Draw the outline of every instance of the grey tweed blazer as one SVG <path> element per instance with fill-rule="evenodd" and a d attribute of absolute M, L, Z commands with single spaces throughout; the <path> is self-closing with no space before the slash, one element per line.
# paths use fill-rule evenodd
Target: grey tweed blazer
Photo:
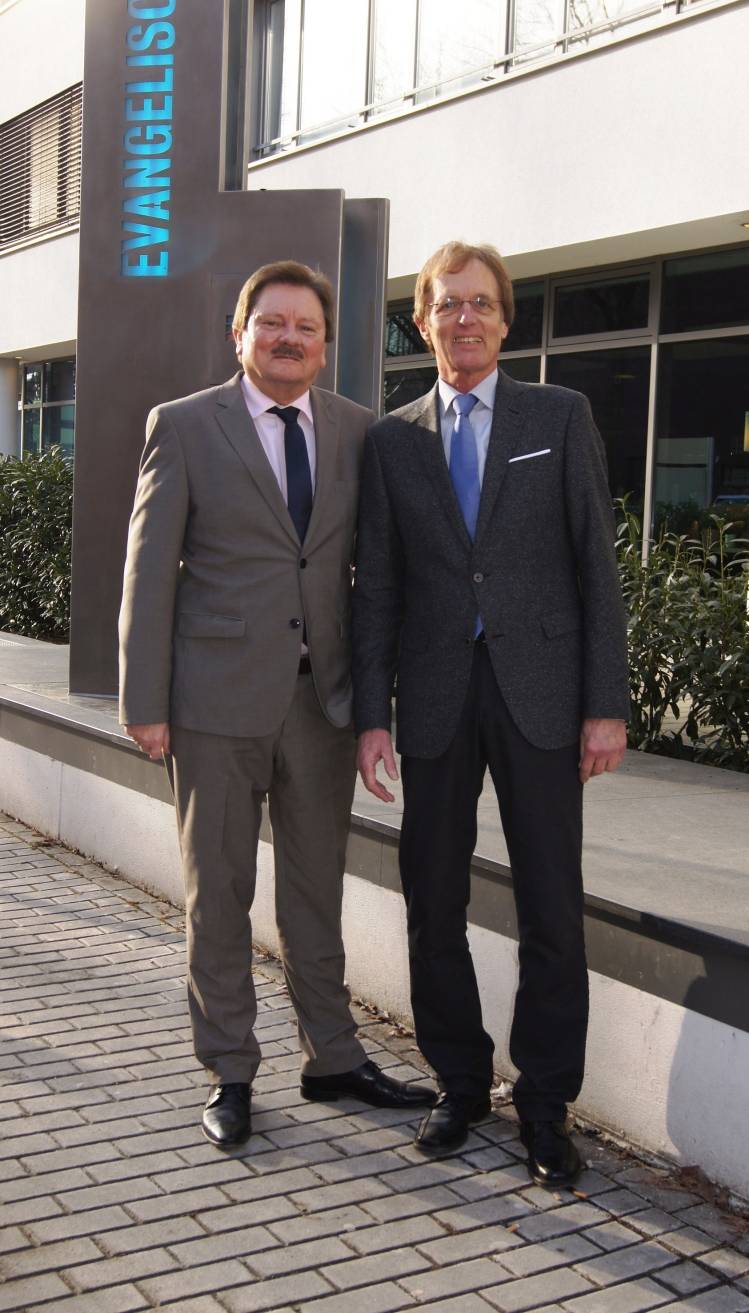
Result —
<path fill-rule="evenodd" d="M 475 541 L 470 541 L 450 479 L 441 439 L 438 389 L 373 424 L 366 440 L 359 518 L 357 564 L 353 604 L 354 712 L 356 731 L 391 727 L 391 691 L 397 675 L 397 741 L 400 752 L 424 758 L 440 756 L 454 736 L 470 677 L 475 616 L 480 613 L 497 682 L 517 727 L 532 744 L 549 750 L 575 742 L 584 717 L 627 718 L 629 713 L 625 617 L 613 546 L 613 519 L 603 446 L 585 396 L 561 387 L 518 383 L 500 370 Z"/>

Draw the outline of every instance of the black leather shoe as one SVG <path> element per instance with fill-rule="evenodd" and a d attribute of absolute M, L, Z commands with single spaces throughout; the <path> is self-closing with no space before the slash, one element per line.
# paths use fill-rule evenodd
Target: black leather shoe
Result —
<path fill-rule="evenodd" d="M 458 1148 L 465 1142 L 470 1127 L 480 1122 L 491 1113 L 491 1102 L 488 1094 L 472 1102 L 464 1100 L 443 1092 L 432 1109 L 422 1121 L 413 1144 L 420 1151 L 434 1154 L 447 1153 Z"/>
<path fill-rule="evenodd" d="M 528 1167 L 532 1180 L 539 1186 L 550 1188 L 564 1187 L 573 1184 L 579 1175 L 582 1167 L 580 1156 L 563 1122 L 541 1121 L 520 1121 L 520 1138 L 528 1153 Z"/>
<path fill-rule="evenodd" d="M 222 1148 L 228 1148 L 244 1143 L 250 1135 L 251 1127 L 250 1104 L 250 1088 L 248 1083 L 229 1083 L 212 1087 L 202 1115 L 202 1129 L 207 1138 Z"/>
<path fill-rule="evenodd" d="M 352 1071 L 326 1076 L 301 1075 L 300 1093 L 304 1099 L 315 1101 L 334 1102 L 343 1097 L 351 1097 L 376 1107 L 412 1108 L 432 1105 L 436 1099 L 436 1091 L 425 1086 L 397 1081 L 383 1073 L 373 1061 L 368 1060 Z"/>

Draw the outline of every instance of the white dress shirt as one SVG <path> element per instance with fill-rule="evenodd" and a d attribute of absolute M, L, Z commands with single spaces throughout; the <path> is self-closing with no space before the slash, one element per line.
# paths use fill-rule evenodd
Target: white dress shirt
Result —
<path fill-rule="evenodd" d="M 479 481 L 482 485 L 491 428 L 495 395 L 498 378 L 498 369 L 495 369 L 469 391 L 478 399 L 468 418 L 476 439 L 477 448 Z M 458 414 L 453 404 L 455 396 L 459 394 L 458 390 L 441 378 L 438 382 L 442 439 L 447 463 L 449 468 L 452 434 Z"/>
<path fill-rule="evenodd" d="M 288 495 L 284 440 L 285 428 L 283 420 L 277 415 L 269 413 L 272 407 L 279 404 L 264 394 L 244 373 L 241 382 L 244 399 L 266 455 L 280 488 L 284 500 L 288 505 Z M 315 488 L 316 466 L 316 447 L 310 395 L 308 390 L 289 404 L 299 409 L 298 422 L 304 434 L 307 447 L 313 492 Z"/>

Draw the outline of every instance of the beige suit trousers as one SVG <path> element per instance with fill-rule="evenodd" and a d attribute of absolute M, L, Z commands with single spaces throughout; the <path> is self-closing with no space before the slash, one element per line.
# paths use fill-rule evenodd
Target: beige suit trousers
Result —
<path fill-rule="evenodd" d="M 289 711 L 276 733 L 254 738 L 223 736 L 172 727 L 172 773 L 186 892 L 188 973 L 188 993 L 196 1054 L 214 1083 L 252 1081 L 261 1056 L 254 1030 L 257 1007 L 251 972 L 252 945 L 250 911 L 254 894 L 262 800 L 267 796 L 273 833 L 276 913 L 286 983 L 297 1015 L 303 1071 L 311 1075 L 329 1075 L 353 1069 L 367 1059 L 350 1013 L 340 921 L 345 853 L 355 776 L 355 742 L 352 728 L 334 728 L 322 714 L 310 675 L 300 675 Z"/>

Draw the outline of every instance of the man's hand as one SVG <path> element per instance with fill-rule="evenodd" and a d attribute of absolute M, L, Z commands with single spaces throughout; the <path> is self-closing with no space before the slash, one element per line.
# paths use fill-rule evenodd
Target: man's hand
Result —
<path fill-rule="evenodd" d="M 125 725 L 125 731 L 152 760 L 160 760 L 163 754 L 169 754 L 170 748 L 169 723 L 162 723 L 131 725 Z"/>
<path fill-rule="evenodd" d="M 398 772 L 395 761 L 391 735 L 386 729 L 374 729 L 365 732 L 359 737 L 357 753 L 357 766 L 363 782 L 367 790 L 380 800 L 388 802 L 394 801 L 394 797 L 376 777 L 376 768 L 379 762 L 383 762 L 388 777 L 392 780 L 398 780 Z"/>
<path fill-rule="evenodd" d="M 591 719 L 583 720 L 580 743 L 580 779 L 584 784 L 592 777 L 607 771 L 615 771 L 621 763 L 626 746 L 626 727 L 624 721 L 613 719 Z"/>

